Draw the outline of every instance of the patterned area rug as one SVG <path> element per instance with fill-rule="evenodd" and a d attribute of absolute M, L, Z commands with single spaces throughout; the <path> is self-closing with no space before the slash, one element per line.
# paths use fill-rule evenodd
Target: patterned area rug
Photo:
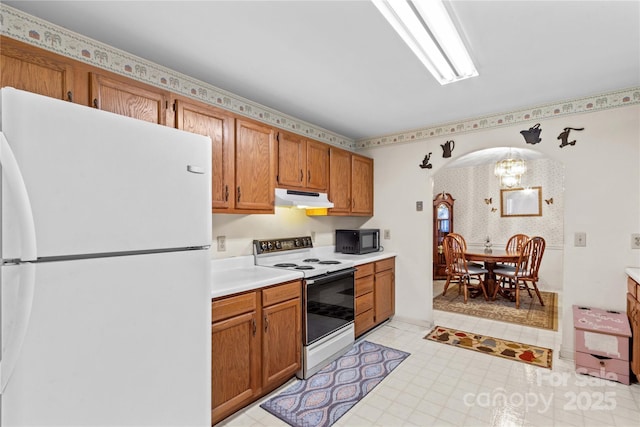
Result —
<path fill-rule="evenodd" d="M 347 353 L 308 379 L 298 381 L 278 395 L 263 403 L 261 407 L 294 427 L 328 427 L 334 423 L 379 383 L 409 355 L 408 353 L 366 341 L 360 341 Z"/>
<path fill-rule="evenodd" d="M 497 338 L 489 337 L 440 326 L 436 326 L 429 334 L 424 337 L 426 339 L 488 354 L 549 369 L 552 367 L 552 349 L 514 342 Z"/>
<path fill-rule="evenodd" d="M 462 314 L 544 329 L 557 330 L 558 324 L 557 293 L 541 291 L 542 298 L 545 305 L 541 306 L 534 292 L 532 292 L 534 298 L 530 298 L 526 291 L 520 293 L 521 304 L 519 309 L 515 309 L 515 303 L 498 295 L 495 301 L 487 301 L 481 296 L 474 298 L 469 298 L 467 304 L 464 303 L 463 296 L 458 294 L 457 284 L 451 284 L 445 297 L 440 294 L 433 299 L 433 309 Z"/>

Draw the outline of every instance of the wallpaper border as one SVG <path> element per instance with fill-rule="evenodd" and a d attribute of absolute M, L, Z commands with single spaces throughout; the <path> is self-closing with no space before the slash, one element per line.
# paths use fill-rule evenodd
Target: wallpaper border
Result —
<path fill-rule="evenodd" d="M 0 34 L 26 43 L 163 89 L 168 90 L 283 129 L 353 151 L 433 138 L 442 137 L 520 123 L 532 124 L 542 119 L 640 104 L 640 86 L 587 97 L 542 105 L 514 111 L 431 126 L 377 137 L 354 140 L 285 114 L 203 82 L 110 46 L 0 3 Z"/>

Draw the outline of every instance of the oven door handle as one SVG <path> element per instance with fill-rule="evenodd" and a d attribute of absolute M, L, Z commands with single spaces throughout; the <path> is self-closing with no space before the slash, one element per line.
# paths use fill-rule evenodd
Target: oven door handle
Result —
<path fill-rule="evenodd" d="M 318 285 L 346 277 L 350 276 L 354 274 L 357 268 L 349 268 L 347 269 L 340 270 L 336 272 L 332 272 L 318 278 L 310 279 L 306 279 L 305 282 L 306 285 Z"/>

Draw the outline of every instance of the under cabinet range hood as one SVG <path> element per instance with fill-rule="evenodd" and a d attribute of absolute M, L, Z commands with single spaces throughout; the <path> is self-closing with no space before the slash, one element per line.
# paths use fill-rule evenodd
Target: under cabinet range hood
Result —
<path fill-rule="evenodd" d="M 286 207 L 295 207 L 303 209 L 310 208 L 310 209 L 321 208 L 333 208 L 334 204 L 328 200 L 328 197 L 326 193 L 309 192 L 303 191 L 282 189 L 276 188 L 275 191 L 275 206 Z"/>

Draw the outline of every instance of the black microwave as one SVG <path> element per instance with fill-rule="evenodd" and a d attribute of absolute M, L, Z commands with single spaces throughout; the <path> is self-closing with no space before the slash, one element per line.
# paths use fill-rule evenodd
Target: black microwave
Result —
<path fill-rule="evenodd" d="M 363 254 L 380 251 L 380 229 L 337 229 L 335 241 L 336 243 L 336 252 L 348 254 Z"/>

